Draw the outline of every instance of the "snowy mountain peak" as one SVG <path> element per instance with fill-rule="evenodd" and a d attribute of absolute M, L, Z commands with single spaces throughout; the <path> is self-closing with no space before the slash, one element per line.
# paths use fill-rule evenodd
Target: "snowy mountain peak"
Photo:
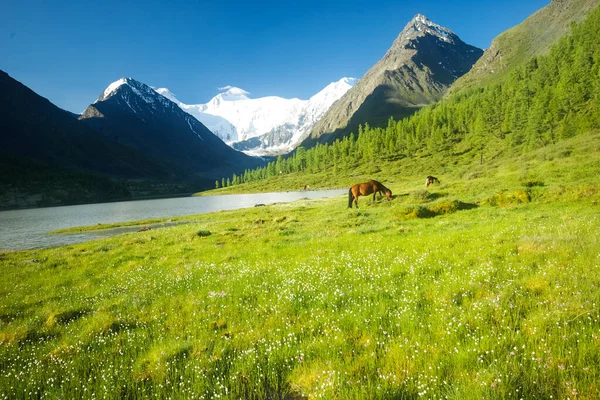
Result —
<path fill-rule="evenodd" d="M 354 86 L 358 79 L 354 78 L 345 77 L 337 81 L 331 83 L 319 92 L 311 97 L 307 103 L 306 108 L 311 109 L 315 120 L 320 118 L 323 113 L 338 99 L 342 97 L 350 88 Z"/>
<path fill-rule="evenodd" d="M 107 87 L 98 99 L 97 101 L 101 101 L 106 99 L 116 92 L 117 89 L 121 86 L 125 84 L 127 84 L 128 79 L 131 80 L 131 78 L 126 78 L 124 77 L 112 83 L 107 86 Z"/>
<path fill-rule="evenodd" d="M 358 79 L 355 78 L 345 77 L 336 82 L 332 82 L 318 93 L 336 91 L 341 91 L 345 92 L 347 90 L 351 87 L 355 85 Z"/>
<path fill-rule="evenodd" d="M 132 92 L 140 97 L 147 103 L 153 103 L 156 99 L 156 94 L 153 89 L 143 83 L 140 82 L 128 77 L 124 77 L 112 83 L 107 86 L 107 87 L 95 102 L 104 101 L 113 96 L 121 91 L 123 86 L 126 86 L 130 88 Z"/>
<path fill-rule="evenodd" d="M 187 129 L 198 139 L 204 141 L 207 137 L 208 129 L 200 122 L 182 108 L 179 101 L 175 97 L 175 95 L 166 88 L 160 88 L 156 89 L 143 83 L 130 78 L 122 78 L 108 85 L 93 105 L 102 107 L 102 103 L 109 102 L 112 106 L 116 106 L 128 111 L 138 116 L 144 123 L 155 118 L 161 118 L 166 120 L 177 121 L 176 123 L 184 126 L 183 130 Z"/>
<path fill-rule="evenodd" d="M 222 99 L 228 101 L 232 101 L 245 100 L 249 99 L 250 93 L 240 88 L 228 85 L 228 86 L 217 88 L 221 92 L 218 96 Z"/>
<path fill-rule="evenodd" d="M 412 21 L 428 25 L 432 23 L 425 15 L 419 13 L 417 14 L 416 14 Z"/>
<path fill-rule="evenodd" d="M 358 80 L 357 78 L 348 77 L 344 77 L 339 81 L 338 82 L 346 84 L 350 86 L 354 86 Z"/>
<path fill-rule="evenodd" d="M 177 104 L 179 103 L 179 100 L 177 99 L 175 94 L 171 92 L 168 88 L 153 88 L 155 91 L 168 99 Z"/>
<path fill-rule="evenodd" d="M 449 43 L 454 43 L 454 39 L 457 37 L 454 32 L 431 21 L 424 14 L 417 14 L 405 27 L 400 36 L 404 38 L 409 38 L 419 33 L 426 33 L 438 37 L 439 39 Z"/>

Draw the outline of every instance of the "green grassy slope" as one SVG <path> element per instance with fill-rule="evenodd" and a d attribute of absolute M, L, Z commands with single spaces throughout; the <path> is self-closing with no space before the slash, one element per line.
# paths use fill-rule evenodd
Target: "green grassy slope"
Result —
<path fill-rule="evenodd" d="M 513 69 L 522 65 L 532 57 L 545 55 L 559 38 L 567 33 L 572 22 L 580 22 L 594 8 L 600 4 L 599 0 L 552 0 L 550 4 L 532 15 L 520 24 L 504 32 L 494 39 L 484 54 L 473 67 L 471 71 L 458 79 L 448 91 L 448 96 L 464 89 L 498 82 L 504 79 Z"/>
<path fill-rule="evenodd" d="M 409 165 L 388 170 L 382 180 L 395 192 L 393 201 L 360 199 L 360 209 L 347 210 L 347 197 L 282 204 L 196 216 L 195 222 L 54 249 L 0 253 L 0 366 L 0 398 L 55 397 L 158 398 L 447 398 L 597 398 L 600 394 L 599 305 L 600 143 L 598 132 L 573 138 L 532 152 L 481 165 L 462 159 L 460 167 L 440 173 L 441 184 L 424 190 L 421 170 L 426 167 L 426 159 L 412 172 Z"/>

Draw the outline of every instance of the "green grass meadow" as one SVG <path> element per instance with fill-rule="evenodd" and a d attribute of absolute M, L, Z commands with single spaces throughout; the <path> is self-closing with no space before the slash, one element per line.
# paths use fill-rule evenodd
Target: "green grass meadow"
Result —
<path fill-rule="evenodd" d="M 0 253 L 0 399 L 86 398 L 277 399 L 423 399 L 592 399 L 600 398 L 600 134 L 592 133 L 521 155 L 488 156 L 480 166 L 479 155 L 465 153 L 450 161 L 433 156 L 361 167 L 343 177 L 316 175 L 310 187 L 341 187 L 373 178 L 393 189 L 394 200 L 359 198 L 359 208 L 347 209 L 347 196 L 196 215 L 182 224 L 52 249 Z M 307 177 L 292 176 L 235 188 L 241 191 L 296 189 Z M 424 179 L 430 172 L 442 181 L 425 190 Z"/>

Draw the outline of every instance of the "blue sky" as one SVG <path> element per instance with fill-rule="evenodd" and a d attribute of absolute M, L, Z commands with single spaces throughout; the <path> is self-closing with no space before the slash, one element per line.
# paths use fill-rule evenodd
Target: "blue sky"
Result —
<path fill-rule="evenodd" d="M 548 4 L 550 0 L 495 0 L 347 1 L 305 0 L 300 2 L 276 1 L 170 1 L 136 0 L 73 2 L 38 0 L 1 0 L 0 5 L 0 68 L 58 106 L 74 112 L 81 112 L 94 101 L 108 84 L 124 76 L 128 76 L 153 86 L 167 87 L 185 103 L 204 103 L 218 93 L 217 87 L 232 85 L 248 90 L 253 98 L 271 95 L 307 99 L 331 82 L 346 76 L 359 78 L 381 58 L 407 22 L 419 13 L 457 33 L 465 42 L 485 49 L 499 33 L 519 23 L 534 12 Z"/>

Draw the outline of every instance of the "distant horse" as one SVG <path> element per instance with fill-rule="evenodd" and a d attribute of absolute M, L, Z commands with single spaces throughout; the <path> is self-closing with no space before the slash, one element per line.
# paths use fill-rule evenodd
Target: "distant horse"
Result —
<path fill-rule="evenodd" d="M 429 187 L 427 186 L 432 185 L 436 182 L 439 184 L 440 183 L 439 179 L 433 176 L 427 176 L 426 181 L 426 187 Z"/>
<path fill-rule="evenodd" d="M 385 194 L 386 198 L 391 201 L 392 192 L 382 184 L 380 182 L 373 180 L 363 183 L 353 185 L 349 190 L 349 197 L 348 208 L 352 208 L 353 201 L 358 209 L 358 199 L 360 195 L 366 196 L 367 195 L 373 194 L 373 202 L 376 198 L 377 193 Z"/>

